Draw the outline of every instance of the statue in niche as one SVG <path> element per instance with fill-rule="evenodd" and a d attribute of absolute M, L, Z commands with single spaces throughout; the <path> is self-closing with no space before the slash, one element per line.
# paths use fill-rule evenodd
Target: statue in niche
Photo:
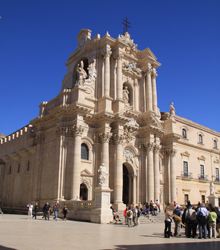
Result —
<path fill-rule="evenodd" d="M 210 195 L 214 195 L 214 185 L 213 180 L 210 184 Z"/>
<path fill-rule="evenodd" d="M 125 104 L 128 104 L 129 100 L 129 93 L 128 88 L 126 85 L 123 90 L 123 99 L 125 102 Z"/>
<path fill-rule="evenodd" d="M 103 162 L 102 164 L 99 168 L 98 170 L 99 178 L 99 186 L 103 186 L 106 185 L 106 180 L 108 176 L 109 175 L 107 170 Z"/>
<path fill-rule="evenodd" d="M 175 109 L 173 105 L 175 103 L 171 102 L 170 107 L 170 119 L 172 119 L 173 121 L 175 114 Z"/>
<path fill-rule="evenodd" d="M 84 69 L 84 65 L 83 61 L 79 61 L 81 62 L 78 64 L 76 68 L 77 76 L 77 83 L 76 81 L 77 85 L 76 83 L 77 86 L 82 85 L 84 85 L 84 82 L 87 77 L 87 74 L 85 70 Z"/>
<path fill-rule="evenodd" d="M 96 68 L 96 58 L 95 60 L 94 58 L 93 63 L 91 63 L 87 69 L 88 69 L 88 73 L 89 75 L 88 79 L 84 80 L 87 82 L 95 81 L 96 77 L 97 77 Z"/>

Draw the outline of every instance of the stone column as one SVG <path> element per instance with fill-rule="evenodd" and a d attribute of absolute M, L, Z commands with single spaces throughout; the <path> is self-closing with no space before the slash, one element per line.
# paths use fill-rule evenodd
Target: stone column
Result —
<path fill-rule="evenodd" d="M 159 145 L 155 145 L 154 150 L 154 198 L 155 202 L 158 198 L 159 201 L 160 186 L 159 177 L 159 153 L 160 147 Z"/>
<path fill-rule="evenodd" d="M 138 81 L 136 78 L 134 81 L 134 108 L 137 112 L 139 110 L 138 106 L 139 102 L 138 93 Z"/>
<path fill-rule="evenodd" d="M 156 70 L 154 67 L 152 70 L 152 90 L 153 106 L 153 111 L 156 112 L 157 110 L 157 92 L 156 83 L 156 79 L 157 75 Z"/>
<path fill-rule="evenodd" d="M 146 112 L 147 104 L 147 98 L 146 83 L 146 74 L 144 71 L 142 77 L 141 82 L 142 82 L 141 86 L 142 84 L 141 88 L 142 86 L 141 91 L 142 91 L 141 96 L 142 101 L 141 104 L 143 106 L 141 110 L 142 112 Z"/>
<path fill-rule="evenodd" d="M 117 99 L 122 99 L 122 88 L 123 90 L 122 81 L 122 63 L 123 53 L 120 51 L 118 51 L 116 55 L 117 59 Z"/>
<path fill-rule="evenodd" d="M 132 175 L 133 179 L 133 204 L 136 204 L 137 203 L 136 194 L 136 189 L 137 191 L 136 186 L 136 180 L 137 176 L 136 175 Z"/>
<path fill-rule="evenodd" d="M 170 171 L 171 179 L 170 177 L 171 183 L 171 202 L 177 201 L 176 200 L 176 170 L 175 161 L 175 157 L 177 150 L 170 150 Z"/>
<path fill-rule="evenodd" d="M 151 76 L 151 69 L 152 67 L 150 63 L 148 63 L 147 72 L 146 90 L 147 94 L 147 111 L 150 110 L 152 110 L 152 91 Z"/>
<path fill-rule="evenodd" d="M 138 205 L 140 202 L 140 196 L 139 198 L 140 195 L 139 190 L 140 186 L 139 182 L 140 183 L 139 177 L 140 179 L 140 177 L 138 169 L 137 170 L 137 192 L 136 190 L 137 196 L 137 197 L 136 201 Z"/>
<path fill-rule="evenodd" d="M 132 175 L 128 175 L 129 181 L 129 188 L 128 186 L 129 190 L 129 202 L 131 205 L 132 201 Z"/>
<path fill-rule="evenodd" d="M 108 173 L 109 173 L 109 141 L 112 135 L 112 134 L 108 132 L 104 132 L 104 133 L 99 134 L 100 140 L 101 138 L 102 146 L 102 163 L 104 163 Z M 109 187 L 109 176 L 106 181 L 106 186 Z"/>
<path fill-rule="evenodd" d="M 111 49 L 110 46 L 106 46 L 105 50 L 104 51 L 104 57 L 105 61 L 104 70 L 104 95 L 109 97 L 110 95 L 110 58 L 112 51 L 111 53 Z"/>
<path fill-rule="evenodd" d="M 74 136 L 74 144 L 73 167 L 73 171 L 72 182 L 71 199 L 76 200 L 78 196 L 79 199 L 80 191 L 80 167 L 79 167 L 81 163 L 81 138 L 83 130 L 84 130 L 82 126 L 80 126 L 76 125 L 73 130 Z"/>
<path fill-rule="evenodd" d="M 154 143 L 147 143 L 147 159 L 148 175 L 148 197 L 149 201 L 154 200 L 154 180 L 153 171 L 154 173 L 153 168 L 153 153 Z"/>

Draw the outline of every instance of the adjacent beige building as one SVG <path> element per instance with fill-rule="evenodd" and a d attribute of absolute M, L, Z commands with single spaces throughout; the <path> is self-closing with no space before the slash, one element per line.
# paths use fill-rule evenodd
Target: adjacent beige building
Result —
<path fill-rule="evenodd" d="M 1 205 L 15 208 L 25 206 L 30 202 L 38 202 L 42 207 L 47 200 L 52 204 L 56 201 L 70 204 L 82 196 L 83 200 L 93 201 L 95 194 L 95 188 L 99 186 L 98 168 L 103 162 L 108 173 L 106 182 L 106 186 L 112 190 L 110 201 L 119 210 L 124 209 L 125 205 L 133 203 L 142 205 L 151 200 L 159 199 L 162 204 L 166 204 L 176 201 L 182 205 L 189 199 L 194 203 L 207 200 L 210 193 L 210 185 L 214 183 L 214 195 L 220 198 L 220 181 L 219 177 L 220 159 L 220 133 L 176 115 L 173 104 L 170 105 L 170 112 L 160 112 L 157 103 L 157 88 L 156 84 L 157 68 L 161 65 L 149 47 L 140 52 L 128 33 L 119 36 L 116 40 L 107 33 L 102 39 L 99 34 L 91 38 L 91 30 L 84 29 L 77 35 L 78 45 L 66 63 L 67 73 L 63 78 L 61 91 L 54 99 L 40 104 L 39 116 L 34 119 L 26 126 L 7 136 L 1 135 L 0 150 L 0 193 Z"/>

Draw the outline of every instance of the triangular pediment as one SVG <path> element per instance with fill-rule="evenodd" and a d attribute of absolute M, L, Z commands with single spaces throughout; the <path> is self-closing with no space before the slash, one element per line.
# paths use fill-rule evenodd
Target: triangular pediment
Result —
<path fill-rule="evenodd" d="M 188 151 L 184 151 L 186 152 L 182 152 L 181 155 L 184 156 L 189 157 L 190 155 Z"/>
<path fill-rule="evenodd" d="M 146 49 L 148 53 L 148 56 L 152 58 L 152 59 L 156 61 L 157 59 L 155 55 L 153 53 L 149 48 Z"/>
<path fill-rule="evenodd" d="M 203 155 L 199 157 L 198 156 L 198 160 L 200 160 L 205 161 L 206 159 L 204 155 Z"/>

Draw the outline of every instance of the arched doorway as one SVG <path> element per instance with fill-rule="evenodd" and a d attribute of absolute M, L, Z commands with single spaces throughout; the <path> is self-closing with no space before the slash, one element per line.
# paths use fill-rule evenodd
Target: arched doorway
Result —
<path fill-rule="evenodd" d="M 123 163 L 123 203 L 125 204 L 129 204 L 129 173 L 127 168 Z"/>
<path fill-rule="evenodd" d="M 88 190 L 85 184 L 83 183 L 81 184 L 80 185 L 80 197 L 82 197 L 82 200 L 88 200 Z"/>

